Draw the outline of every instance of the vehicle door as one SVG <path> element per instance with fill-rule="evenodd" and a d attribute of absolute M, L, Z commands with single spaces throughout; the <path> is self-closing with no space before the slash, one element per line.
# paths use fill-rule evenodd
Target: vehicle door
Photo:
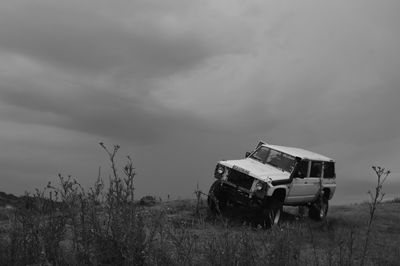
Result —
<path fill-rule="evenodd" d="M 307 202 L 313 200 L 319 191 L 321 174 L 322 174 L 322 162 L 303 160 L 298 163 L 299 164 L 293 176 L 293 179 L 289 188 L 288 196 L 286 200 L 287 204 L 302 203 Z"/>

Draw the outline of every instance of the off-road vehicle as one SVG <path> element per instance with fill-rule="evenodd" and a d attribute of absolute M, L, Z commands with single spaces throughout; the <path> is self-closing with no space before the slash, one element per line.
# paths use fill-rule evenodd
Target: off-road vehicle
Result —
<path fill-rule="evenodd" d="M 304 149 L 274 145 L 260 141 L 254 151 L 246 153 L 246 158 L 238 160 L 227 160 L 219 161 L 215 168 L 214 176 L 217 180 L 211 185 L 208 198 L 208 204 L 210 209 L 215 212 L 220 212 L 229 204 L 236 206 L 244 205 L 255 209 L 262 226 L 267 227 L 278 223 L 284 205 L 295 206 L 309 206 L 309 217 L 316 220 L 324 219 L 328 211 L 328 201 L 333 197 L 336 187 L 335 163 L 333 159 Z"/>

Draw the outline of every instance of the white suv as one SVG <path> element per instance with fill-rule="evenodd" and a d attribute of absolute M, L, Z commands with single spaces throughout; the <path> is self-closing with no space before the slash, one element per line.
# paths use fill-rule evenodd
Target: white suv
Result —
<path fill-rule="evenodd" d="M 261 224 L 266 227 L 277 224 L 281 215 L 283 205 L 300 206 L 309 206 L 309 217 L 319 221 L 326 217 L 328 209 L 328 201 L 333 197 L 336 187 L 335 163 L 333 159 L 304 149 L 273 145 L 260 141 L 255 150 L 247 153 L 245 159 L 220 161 L 216 166 L 214 176 L 217 180 L 212 185 L 209 192 L 208 201 L 209 208 L 213 211 L 220 212 L 229 202 L 235 206 L 240 205 L 257 208 L 260 212 Z"/>

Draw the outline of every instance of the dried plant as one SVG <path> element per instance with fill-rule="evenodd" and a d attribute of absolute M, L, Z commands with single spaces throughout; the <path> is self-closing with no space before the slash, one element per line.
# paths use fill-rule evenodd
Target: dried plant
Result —
<path fill-rule="evenodd" d="M 391 171 L 379 166 L 372 166 L 372 170 L 373 169 L 377 177 L 377 183 L 375 187 L 375 192 L 367 191 L 370 196 L 370 201 L 368 202 L 369 210 L 369 217 L 365 240 L 361 261 L 361 265 L 364 265 L 367 253 L 370 237 L 371 230 L 372 228 L 372 224 L 376 216 L 376 210 L 379 203 L 381 203 L 385 195 L 382 191 L 383 185 L 391 172 Z"/>

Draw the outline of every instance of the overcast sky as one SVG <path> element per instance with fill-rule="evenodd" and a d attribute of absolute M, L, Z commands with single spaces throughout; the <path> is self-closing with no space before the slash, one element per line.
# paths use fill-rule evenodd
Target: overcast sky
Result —
<path fill-rule="evenodd" d="M 392 173 L 384 189 L 387 194 L 400 196 L 400 104 L 400 27 L 400 1 L 346 0 L 324 1 L 211 0 L 199 1 L 178 0 L 106 1 L 0 1 L 0 191 L 18 194 L 45 186 L 48 181 L 56 182 L 58 173 L 74 176 L 86 187 L 93 183 L 101 165 L 104 178 L 109 173 L 106 155 L 97 142 L 121 145 L 119 161 L 123 164 L 125 155 L 131 154 L 137 173 L 136 196 L 151 195 L 191 198 L 197 183 L 206 192 L 212 182 L 215 163 L 219 160 L 241 158 L 262 139 L 272 144 L 305 148 L 333 158 L 337 161 L 337 191 L 333 201 L 337 203 L 364 201 L 375 180 L 371 166 L 378 165 L 391 169 Z"/>

